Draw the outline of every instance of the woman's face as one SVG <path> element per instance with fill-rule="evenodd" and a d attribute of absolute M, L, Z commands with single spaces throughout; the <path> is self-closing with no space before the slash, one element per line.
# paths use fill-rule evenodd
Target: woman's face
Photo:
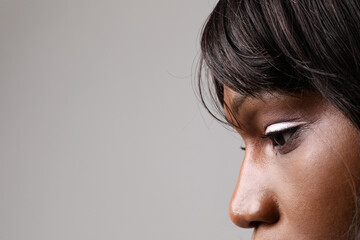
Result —
<path fill-rule="evenodd" d="M 279 94 L 262 94 L 260 98 L 244 97 L 225 87 L 225 101 L 233 113 L 226 111 L 227 116 L 230 121 L 239 123 L 241 127 L 236 129 L 243 139 L 246 147 L 245 154 L 235 190 L 229 208 L 231 220 L 240 227 L 255 227 L 252 240 L 288 240 L 297 239 L 312 240 L 345 239 L 354 216 L 355 208 L 354 193 L 360 184 L 360 149 L 359 132 L 342 113 L 318 95 L 313 93 L 306 93 L 297 97 Z"/>

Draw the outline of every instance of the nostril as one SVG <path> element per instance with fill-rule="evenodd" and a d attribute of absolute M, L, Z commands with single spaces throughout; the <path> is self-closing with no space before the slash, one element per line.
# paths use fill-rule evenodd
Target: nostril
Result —
<path fill-rule="evenodd" d="M 252 221 L 251 223 L 250 221 L 249 228 L 256 228 L 262 223 L 259 221 Z"/>
<path fill-rule="evenodd" d="M 271 217 L 266 219 L 265 217 L 263 220 L 264 221 L 251 221 L 248 226 L 250 227 L 248 228 L 256 228 L 260 226 L 258 225 L 273 225 L 277 223 L 279 221 L 280 217 L 279 215 L 273 215 L 272 219 Z"/>
<path fill-rule="evenodd" d="M 275 221 L 269 222 L 255 221 L 251 221 L 248 226 L 250 228 L 257 228 L 261 225 L 271 225 L 276 224 L 279 220 L 279 219 L 278 217 Z"/>
<path fill-rule="evenodd" d="M 273 225 L 277 223 L 279 221 L 280 217 L 279 216 L 275 217 L 274 215 L 274 218 L 268 218 L 267 221 L 251 221 L 249 224 L 249 228 L 256 228 L 260 226 L 258 225 Z"/>

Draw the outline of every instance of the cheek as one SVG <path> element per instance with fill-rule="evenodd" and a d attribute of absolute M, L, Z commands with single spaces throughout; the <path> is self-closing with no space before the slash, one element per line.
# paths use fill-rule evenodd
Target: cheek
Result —
<path fill-rule="evenodd" d="M 350 125 L 343 126 L 335 131 L 329 131 L 329 124 L 323 124 L 321 129 L 314 130 L 294 152 L 288 154 L 287 159 L 281 160 L 281 175 L 283 176 L 278 191 L 283 211 L 288 220 L 288 224 L 293 227 L 295 232 L 300 232 L 305 233 L 312 237 L 308 239 L 314 239 L 314 236 L 327 237 L 339 236 L 346 231 L 351 223 L 355 208 L 354 201 L 354 193 L 359 185 L 355 176 L 359 176 L 359 147 L 358 143 L 353 136 L 354 128 Z"/>

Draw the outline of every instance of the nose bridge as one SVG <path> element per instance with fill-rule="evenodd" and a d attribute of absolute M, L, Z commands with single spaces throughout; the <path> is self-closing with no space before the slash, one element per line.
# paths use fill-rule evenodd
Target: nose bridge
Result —
<path fill-rule="evenodd" d="M 271 224 L 276 223 L 280 216 L 276 199 L 274 194 L 268 181 L 269 181 L 266 170 L 267 166 L 263 163 L 254 160 L 254 156 L 250 156 L 250 154 L 246 154 L 243 161 L 238 178 L 238 180 L 229 207 L 229 212 L 231 220 L 237 225 L 245 228 L 254 227 L 262 223 Z"/>

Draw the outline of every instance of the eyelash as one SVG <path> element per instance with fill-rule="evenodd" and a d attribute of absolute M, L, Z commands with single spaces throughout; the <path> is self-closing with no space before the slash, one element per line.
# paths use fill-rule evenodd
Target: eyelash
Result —
<path fill-rule="evenodd" d="M 300 127 L 301 126 L 298 126 L 290 128 L 275 132 L 273 132 L 263 136 L 263 137 L 271 140 L 274 148 L 276 147 L 280 148 L 288 144 L 292 139 L 294 135 L 298 130 Z M 280 137 L 280 139 L 278 138 L 276 137 Z M 284 135 L 288 134 L 287 135 L 287 136 Z"/>
<path fill-rule="evenodd" d="M 274 148 L 280 148 L 287 145 L 292 139 L 293 138 L 295 133 L 298 131 L 301 126 L 297 126 L 290 128 L 275 132 L 272 132 L 268 134 L 262 136 L 262 138 L 270 139 Z M 241 150 L 246 151 L 246 147 L 240 146 L 240 148 Z M 286 140 L 284 136 L 285 134 L 289 134 L 290 135 L 286 137 L 288 138 Z M 276 139 L 276 137 L 282 136 L 282 139 Z"/>

